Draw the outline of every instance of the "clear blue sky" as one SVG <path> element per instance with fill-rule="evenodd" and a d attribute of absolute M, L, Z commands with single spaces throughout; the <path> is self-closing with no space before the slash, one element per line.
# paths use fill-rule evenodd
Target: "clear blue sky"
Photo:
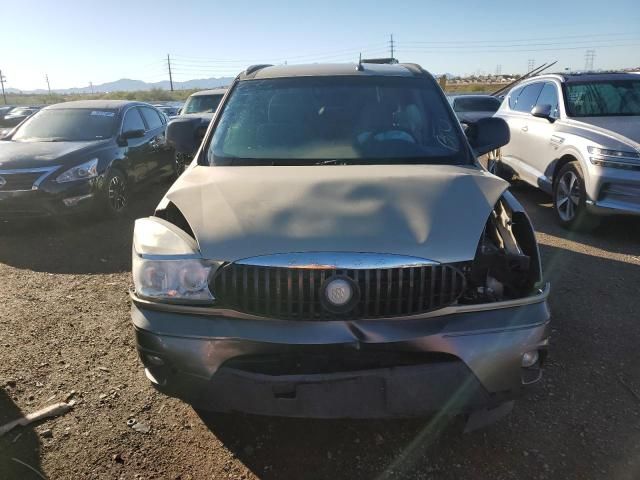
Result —
<path fill-rule="evenodd" d="M 558 59 L 558 68 L 583 69 L 586 49 L 595 49 L 595 68 L 640 67 L 640 0 L 557 0 L 477 2 L 468 0 L 446 1 L 415 0 L 407 1 L 335 1 L 331 0 L 287 2 L 278 0 L 210 1 L 143 0 L 137 1 L 5 0 L 0 6 L 0 66 L 11 87 L 25 89 L 46 88 L 45 73 L 49 75 L 52 88 L 78 87 L 126 78 L 154 81 L 166 79 L 166 54 L 172 54 L 176 80 L 236 74 L 249 63 L 296 63 L 355 60 L 361 50 L 364 57 L 388 55 L 389 34 L 393 32 L 397 45 L 397 59 L 419 63 L 434 73 L 494 73 L 499 64 L 503 73 L 524 72 L 530 58 L 537 63 Z"/>

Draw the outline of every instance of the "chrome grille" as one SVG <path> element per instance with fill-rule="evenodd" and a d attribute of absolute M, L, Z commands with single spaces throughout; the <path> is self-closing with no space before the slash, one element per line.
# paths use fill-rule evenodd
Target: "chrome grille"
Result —
<path fill-rule="evenodd" d="M 326 268 L 294 268 L 239 264 L 231 263 L 219 269 L 212 281 L 211 289 L 219 306 L 255 315 L 286 319 L 311 320 L 331 320 L 394 317 L 418 314 L 441 308 L 454 303 L 465 289 L 465 277 L 459 269 L 451 265 L 423 265 L 392 268 L 354 269 Z M 359 300 L 349 312 L 342 314 L 331 313 L 324 308 L 321 301 L 322 287 L 326 280 L 336 275 L 341 275 L 351 278 L 359 291 Z"/>

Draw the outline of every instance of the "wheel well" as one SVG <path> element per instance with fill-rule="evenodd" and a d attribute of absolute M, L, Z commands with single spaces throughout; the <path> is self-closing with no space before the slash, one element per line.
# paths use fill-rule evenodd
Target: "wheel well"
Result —
<path fill-rule="evenodd" d="M 558 159 L 554 167 L 552 178 L 552 182 L 555 183 L 556 177 L 557 175 L 560 171 L 566 164 L 577 160 L 573 155 L 567 154 Z"/>
<path fill-rule="evenodd" d="M 124 162 L 122 161 L 114 161 L 108 166 L 107 171 L 114 170 L 112 169 L 117 169 L 118 171 L 124 175 L 126 181 L 128 181 L 129 180 L 126 169 L 124 167 Z"/>

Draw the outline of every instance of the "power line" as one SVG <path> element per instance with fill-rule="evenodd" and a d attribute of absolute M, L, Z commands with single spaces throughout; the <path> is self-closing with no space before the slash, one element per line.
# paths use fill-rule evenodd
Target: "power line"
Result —
<path fill-rule="evenodd" d="M 627 33 L 610 33 L 592 34 L 570 35 L 552 37 L 548 36 L 543 37 L 544 40 L 564 40 L 572 38 L 586 38 L 591 39 L 595 37 L 631 36 L 638 36 L 638 32 L 631 32 Z M 495 38 L 491 39 L 483 40 L 471 39 L 473 40 L 457 40 L 435 41 L 411 41 L 401 42 L 404 44 L 429 44 L 436 45 L 459 44 L 467 44 L 471 43 L 475 44 L 486 43 L 495 43 Z M 528 38 L 524 39 L 504 39 L 502 43 L 511 42 L 527 42 L 538 41 L 542 38 Z M 623 39 L 614 39 L 614 41 L 619 40 L 625 40 Z"/>
<path fill-rule="evenodd" d="M 506 53 L 529 52 L 551 51 L 572 50 L 579 50 L 584 49 L 584 46 L 577 46 L 575 47 L 565 47 L 545 48 L 523 49 L 498 50 L 492 49 L 487 50 L 479 49 L 470 50 L 462 49 L 454 50 L 458 53 Z M 401 47 L 401 51 L 418 52 L 441 52 L 441 49 L 436 47 L 428 47 L 422 48 L 410 47 L 412 48 Z M 633 42 L 633 43 L 602 45 L 594 45 L 600 48 L 613 48 L 635 46 L 640 45 L 640 42 Z"/>

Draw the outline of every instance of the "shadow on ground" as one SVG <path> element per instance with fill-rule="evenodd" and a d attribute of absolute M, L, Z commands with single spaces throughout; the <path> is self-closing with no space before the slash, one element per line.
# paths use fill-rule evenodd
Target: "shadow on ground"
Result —
<path fill-rule="evenodd" d="M 573 232 L 561 227 L 556 220 L 556 215 L 553 209 L 551 196 L 524 183 L 519 183 L 511 187 L 512 192 L 524 206 L 537 231 L 583 244 L 621 254 L 640 255 L 640 217 L 623 215 L 617 216 L 606 216 L 600 218 L 600 224 L 592 232 Z"/>
<path fill-rule="evenodd" d="M 86 216 L 71 218 L 53 219 L 25 222 L 0 222 L 0 262 L 13 267 L 51 273 L 91 274 L 96 273 L 113 273 L 129 271 L 131 264 L 131 246 L 134 220 L 138 218 L 152 215 L 156 206 L 168 188 L 168 184 L 158 184 L 146 188 L 136 194 L 126 215 L 118 219 L 102 219 Z"/>
<path fill-rule="evenodd" d="M 24 463 L 41 473 L 40 460 L 40 445 L 39 438 L 32 426 L 15 428 L 0 438 L 0 479 L 15 479 L 28 480 L 45 478 L 24 465 Z M 20 417 L 22 413 L 14 403 L 4 389 L 0 389 L 0 426 Z"/>

